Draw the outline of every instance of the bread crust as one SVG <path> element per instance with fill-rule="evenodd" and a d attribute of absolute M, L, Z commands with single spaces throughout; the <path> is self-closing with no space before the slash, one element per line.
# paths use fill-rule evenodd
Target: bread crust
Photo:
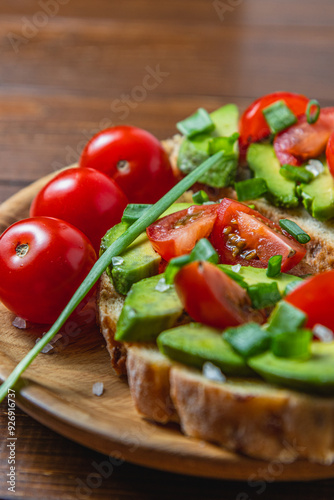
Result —
<path fill-rule="evenodd" d="M 332 463 L 334 459 L 334 400 L 306 395 L 272 386 L 261 381 L 252 380 L 230 380 L 224 383 L 215 383 L 204 378 L 199 372 L 179 366 L 172 366 L 170 373 L 171 396 L 179 416 L 182 430 L 186 435 L 214 442 L 223 446 L 230 450 L 265 460 L 278 460 L 282 462 L 291 462 L 299 457 L 326 464 Z"/>
<path fill-rule="evenodd" d="M 160 423 L 178 422 L 186 435 L 214 442 L 230 450 L 263 459 L 290 462 L 298 458 L 304 458 L 321 463 L 329 464 L 334 462 L 334 398 L 323 398 L 311 396 L 272 386 L 264 382 L 252 380 L 244 381 L 237 380 L 219 383 L 208 380 L 199 372 L 172 362 L 151 345 L 122 343 L 115 340 L 114 335 L 125 297 L 116 292 L 107 274 L 103 273 L 99 283 L 97 316 L 101 331 L 106 341 L 113 368 L 117 375 L 127 375 L 132 398 L 138 412 L 145 417 Z M 262 199 L 252 201 L 256 209 L 277 223 L 280 218 L 289 218 L 302 227 L 311 237 L 304 262 L 295 270 L 299 275 L 319 272 L 334 268 L 334 222 L 322 223 L 317 222 L 303 209 L 289 211 L 278 209 Z M 176 161 L 181 139 L 180 135 L 162 142 L 171 159 L 175 171 L 177 170 Z M 214 190 L 207 189 L 212 200 L 226 196 L 235 198 L 234 189 Z M 192 201 L 192 191 L 182 196 L 182 201 Z"/>

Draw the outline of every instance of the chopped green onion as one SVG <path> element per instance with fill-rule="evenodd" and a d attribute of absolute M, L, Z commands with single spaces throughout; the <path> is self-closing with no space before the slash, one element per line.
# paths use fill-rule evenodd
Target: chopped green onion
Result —
<path fill-rule="evenodd" d="M 200 133 L 207 132 L 211 132 L 215 127 L 215 125 L 207 111 L 203 108 L 199 108 L 195 113 L 182 121 L 178 122 L 176 126 L 179 131 L 188 138 L 191 138 Z"/>
<path fill-rule="evenodd" d="M 311 99 L 307 105 L 306 114 L 307 123 L 312 124 L 316 123 L 320 115 L 320 111 L 321 111 L 320 105 L 318 101 L 314 99 Z M 312 113 L 312 110 L 315 106 L 315 111 L 314 109 Z"/>
<path fill-rule="evenodd" d="M 170 285 L 174 283 L 174 280 L 175 276 L 182 267 L 190 263 L 191 262 L 190 255 L 190 254 L 186 254 L 175 258 L 170 260 L 169 264 L 166 268 L 164 273 L 165 277 L 166 284 Z"/>
<path fill-rule="evenodd" d="M 225 331 L 222 336 L 234 349 L 241 356 L 246 359 L 261 353 L 269 349 L 271 341 L 271 337 L 269 333 L 263 329 L 256 323 L 250 322 L 234 328 L 230 328 Z"/>
<path fill-rule="evenodd" d="M 272 306 L 276 304 L 281 298 L 281 295 L 278 288 L 276 280 L 271 283 L 259 283 L 252 285 L 248 286 L 247 291 L 252 303 L 252 306 L 256 309 L 260 309 Z"/>
<path fill-rule="evenodd" d="M 272 133 L 276 134 L 281 131 L 289 127 L 297 122 L 297 117 L 288 107 L 283 100 L 279 100 L 268 106 L 262 110 L 265 119 Z"/>
<path fill-rule="evenodd" d="M 248 207 L 254 210 L 255 209 L 255 205 L 253 204 L 249 204 Z"/>
<path fill-rule="evenodd" d="M 282 176 L 287 179 L 293 181 L 302 183 L 307 184 L 313 180 L 315 176 L 312 172 L 304 167 L 297 167 L 292 165 L 286 164 L 281 167 L 279 171 Z"/>
<path fill-rule="evenodd" d="M 275 334 L 283 332 L 289 332 L 294 331 L 304 326 L 307 319 L 307 317 L 305 313 L 282 299 L 276 306 L 269 318 L 268 329 L 271 333 Z"/>
<path fill-rule="evenodd" d="M 308 243 L 311 239 L 309 235 L 301 228 L 294 222 L 288 219 L 280 219 L 279 221 L 279 225 L 297 240 L 299 243 L 304 244 Z"/>
<path fill-rule="evenodd" d="M 202 260 L 217 264 L 219 260 L 218 254 L 217 253 L 210 242 L 205 238 L 203 238 L 197 242 L 190 255 L 191 261 L 197 261 Z"/>
<path fill-rule="evenodd" d="M 218 263 L 219 258 L 217 253 L 211 244 L 207 239 L 203 238 L 197 242 L 197 243 L 190 254 L 185 255 L 177 257 L 171 260 L 168 265 L 165 271 L 165 278 L 167 284 L 173 284 L 175 276 L 180 269 L 184 266 L 192 262 L 197 261 L 207 261 L 216 264 Z"/>
<path fill-rule="evenodd" d="M 282 255 L 275 255 L 270 258 L 268 262 L 268 266 L 266 274 L 268 277 L 273 278 L 277 277 L 281 272 Z"/>
<path fill-rule="evenodd" d="M 123 222 L 129 223 L 130 225 L 140 218 L 152 205 L 148 204 L 128 204 L 125 209 L 121 220 Z"/>
<path fill-rule="evenodd" d="M 230 266 L 225 264 L 219 264 L 218 267 L 228 276 L 235 281 L 242 287 L 246 289 L 248 289 L 248 285 L 242 276 L 237 272 L 230 268 Z"/>
<path fill-rule="evenodd" d="M 9 376 L 3 383 L 0 388 L 0 402 L 4 399 L 7 394 L 9 389 L 16 383 L 22 374 L 42 350 L 58 332 L 68 318 L 97 281 L 103 272 L 110 264 L 113 257 L 118 256 L 152 223 L 173 203 L 186 191 L 210 168 L 216 165 L 223 158 L 223 153 L 219 152 L 207 160 L 177 184 L 155 204 L 144 213 L 141 218 L 135 222 L 113 243 L 109 247 L 98 260 L 82 283 L 78 288 L 56 321 L 49 330 L 30 351 L 18 364 Z"/>
<path fill-rule="evenodd" d="M 271 350 L 275 356 L 279 357 L 288 358 L 308 359 L 311 353 L 310 351 L 311 343 L 313 335 L 312 331 L 308 329 L 298 329 L 291 332 L 282 332 L 275 334 L 272 338 L 271 346 Z"/>
<path fill-rule="evenodd" d="M 200 190 L 193 194 L 192 198 L 194 202 L 195 203 L 199 205 L 209 201 L 209 197 L 205 191 L 204 190 Z"/>
<path fill-rule="evenodd" d="M 284 295 L 282 296 L 285 296 L 289 294 L 291 292 L 303 282 L 299 280 L 295 280 L 297 281 L 293 281 L 287 284 L 284 291 Z"/>
<path fill-rule="evenodd" d="M 208 144 L 208 151 L 209 155 L 213 155 L 219 151 L 223 150 L 226 156 L 235 154 L 234 148 L 235 144 L 239 137 L 239 133 L 236 132 L 230 135 L 232 136 L 220 137 L 216 137 L 211 139 Z"/>
<path fill-rule="evenodd" d="M 266 181 L 262 178 L 253 178 L 249 179 L 235 183 L 234 185 L 237 195 L 238 201 L 243 201 L 255 199 L 259 198 L 265 194 L 268 190 Z"/>

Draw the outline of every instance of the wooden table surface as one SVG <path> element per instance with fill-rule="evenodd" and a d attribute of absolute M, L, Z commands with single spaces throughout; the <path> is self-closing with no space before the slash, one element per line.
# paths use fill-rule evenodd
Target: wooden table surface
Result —
<path fill-rule="evenodd" d="M 1 0 L 0 11 L 1 60 L 0 69 L 0 203 L 34 180 L 76 160 L 88 138 L 100 129 L 120 122 L 144 127 L 162 139 L 175 133 L 175 123 L 200 106 L 210 110 L 229 102 L 235 102 L 242 108 L 260 95 L 277 90 L 295 91 L 317 99 L 324 105 L 334 105 L 333 83 L 334 79 L 334 5 L 332 0 L 214 0 L 171 0 L 163 2 L 151 0 Z M 17 409 L 17 482 L 15 494 L 8 493 L 6 484 L 8 468 L 4 438 L 0 444 L 0 497 L 30 499 L 74 499 L 78 498 L 119 499 L 231 499 L 240 500 L 285 498 L 330 499 L 334 497 L 334 480 L 305 483 L 281 483 L 270 476 L 262 483 L 205 480 L 156 471 L 125 463 L 116 466 L 108 478 L 97 477 L 94 464 L 103 462 L 105 457 L 53 433 Z M 7 415 L 3 405 L 0 417 L 0 436 L 6 437 Z"/>

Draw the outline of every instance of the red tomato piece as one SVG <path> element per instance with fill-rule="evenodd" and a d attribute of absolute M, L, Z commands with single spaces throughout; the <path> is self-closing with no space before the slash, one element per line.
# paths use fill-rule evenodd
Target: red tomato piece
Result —
<path fill-rule="evenodd" d="M 181 268 L 175 278 L 175 288 L 179 297 L 187 312 L 194 320 L 210 326 L 223 329 L 227 327 L 234 326 L 250 321 L 263 322 L 264 318 L 261 312 L 252 309 L 250 300 L 246 290 L 234 281 L 216 266 L 208 262 L 200 262 L 196 261 Z"/>
<path fill-rule="evenodd" d="M 189 208 L 169 215 L 159 219 L 148 227 L 146 231 L 149 239 L 154 249 L 167 261 L 175 257 L 189 253 L 201 238 L 207 238 L 211 233 L 217 214 L 218 203 L 210 205 L 192 206 Z"/>
<path fill-rule="evenodd" d="M 326 157 L 328 166 L 331 173 L 334 178 L 334 131 L 329 138 L 326 149 Z"/>
<path fill-rule="evenodd" d="M 307 327 L 312 328 L 316 324 L 320 324 L 334 331 L 334 317 L 332 308 L 334 301 L 334 270 L 331 270 L 311 277 L 307 279 L 286 296 L 285 300 L 291 304 L 305 312 L 308 316 Z"/>
<path fill-rule="evenodd" d="M 274 141 L 274 148 L 277 156 L 281 164 L 301 165 L 305 160 L 319 156 L 325 149 L 329 138 L 334 130 L 334 108 L 322 108 L 318 120 L 313 124 L 307 123 L 306 116 L 300 117 L 297 123 L 286 130 L 277 135 Z"/>
<path fill-rule="evenodd" d="M 96 254 L 87 237 L 75 227 L 64 221 L 47 217 L 38 217 L 19 221 L 8 228 L 0 237 L 0 298 L 6 307 L 23 319 L 37 323 L 50 324 L 54 322 L 93 266 L 96 260 Z"/>
<path fill-rule="evenodd" d="M 117 126 L 102 131 L 93 137 L 84 148 L 79 165 L 81 167 L 90 167 L 101 171 L 113 178 L 125 193 L 131 203 L 155 203 L 175 185 L 175 180 L 173 172 L 168 156 L 159 141 L 150 133 L 142 129 L 129 126 Z"/>
<path fill-rule="evenodd" d="M 306 253 L 305 247 L 300 244 L 278 225 L 265 217 L 258 212 L 239 202 L 225 198 L 221 203 L 217 212 L 217 218 L 210 239 L 220 256 L 222 263 L 248 265 L 261 268 L 266 268 L 268 264 L 268 260 L 275 255 L 282 255 L 282 271 L 286 272 L 299 263 Z"/>
<path fill-rule="evenodd" d="M 270 135 L 270 130 L 262 112 L 263 109 L 277 101 L 283 100 L 292 112 L 297 116 L 303 115 L 306 111 L 307 106 L 309 99 L 302 95 L 285 92 L 276 92 L 264 96 L 254 101 L 244 112 L 241 117 L 239 126 L 240 136 L 239 138 L 240 152 L 244 155 L 250 143 L 262 140 Z"/>
<path fill-rule="evenodd" d="M 59 218 L 72 224 L 83 232 L 91 241 L 97 254 L 99 250 L 101 239 L 110 228 L 121 221 L 122 214 L 128 202 L 125 195 L 114 181 L 99 171 L 89 168 L 82 169 L 78 168 L 72 168 L 64 171 L 55 176 L 37 195 L 33 201 L 30 211 L 30 217 L 45 216 Z"/>

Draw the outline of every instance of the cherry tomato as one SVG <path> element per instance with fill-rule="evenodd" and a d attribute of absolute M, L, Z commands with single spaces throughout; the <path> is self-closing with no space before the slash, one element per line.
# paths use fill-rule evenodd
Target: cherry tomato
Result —
<path fill-rule="evenodd" d="M 85 147 L 79 162 L 79 167 L 90 167 L 101 171 L 115 180 L 127 196 L 131 203 L 155 203 L 176 184 L 172 168 L 167 155 L 160 143 L 155 137 L 146 131 L 139 128 L 128 126 L 117 126 L 105 130 L 94 136 Z"/>
<path fill-rule="evenodd" d="M 190 208 L 171 214 L 160 219 L 149 226 L 146 231 L 149 238 L 154 249 L 167 261 L 174 257 L 189 253 L 200 239 L 208 237 L 212 230 L 217 214 L 217 209 L 219 205 L 214 204 L 210 205 L 192 206 Z"/>
<path fill-rule="evenodd" d="M 248 147 L 252 142 L 260 141 L 270 135 L 270 130 L 262 112 L 263 109 L 276 101 L 283 100 L 293 113 L 299 116 L 305 113 L 309 99 L 302 95 L 285 92 L 276 92 L 264 96 L 254 101 L 244 112 L 241 117 L 239 126 L 240 132 L 239 142 L 240 146 L 240 153 L 245 154 Z"/>
<path fill-rule="evenodd" d="M 329 138 L 326 149 L 326 157 L 328 166 L 331 173 L 334 178 L 334 131 Z"/>
<path fill-rule="evenodd" d="M 62 219 L 72 224 L 82 231 L 90 240 L 98 254 L 101 239 L 109 228 L 120 222 L 124 209 L 128 203 L 127 198 L 115 182 L 102 173 L 90 168 L 83 169 L 77 168 L 72 168 L 64 171 L 55 176 L 37 195 L 33 201 L 30 211 L 30 217 L 47 216 Z"/>
<path fill-rule="evenodd" d="M 306 116 L 302 116 L 297 123 L 286 130 L 277 135 L 274 141 L 274 148 L 277 156 L 281 164 L 301 165 L 305 160 L 319 156 L 325 150 L 328 140 L 334 129 L 334 107 L 330 108 L 323 108 L 320 113 L 318 120 L 313 124 L 307 123 Z"/>
<path fill-rule="evenodd" d="M 50 324 L 55 321 L 75 291 L 89 272 L 96 260 L 96 254 L 87 237 L 80 231 L 69 223 L 57 219 L 45 217 L 38 217 L 19 221 L 8 228 L 0 237 L 0 298 L 6 307 L 20 317 L 31 322 Z"/>
<path fill-rule="evenodd" d="M 334 270 L 331 270 L 311 277 L 307 279 L 286 296 L 285 300 L 296 307 L 304 311 L 308 316 L 307 327 L 311 328 L 316 324 L 320 324 L 334 331 L 334 317 L 332 308 L 334 301 Z"/>
<path fill-rule="evenodd" d="M 262 215 L 258 212 L 241 203 L 225 198 L 221 203 L 217 211 L 217 218 L 210 238 L 213 245 L 219 253 L 222 263 L 233 264 L 250 265 L 254 267 L 267 268 L 269 258 L 275 255 L 282 255 L 282 264 L 281 268 L 283 272 L 290 270 L 293 267 L 303 258 L 306 252 L 305 247 L 300 244 L 284 231 L 279 226 Z"/>
<path fill-rule="evenodd" d="M 235 326 L 250 321 L 263 322 L 263 316 L 261 312 L 252 310 L 250 300 L 246 291 L 217 267 L 209 262 L 200 262 L 196 261 L 181 268 L 175 278 L 175 288 L 179 297 L 187 312 L 194 320 L 210 326 L 223 329 L 230 326 Z"/>

